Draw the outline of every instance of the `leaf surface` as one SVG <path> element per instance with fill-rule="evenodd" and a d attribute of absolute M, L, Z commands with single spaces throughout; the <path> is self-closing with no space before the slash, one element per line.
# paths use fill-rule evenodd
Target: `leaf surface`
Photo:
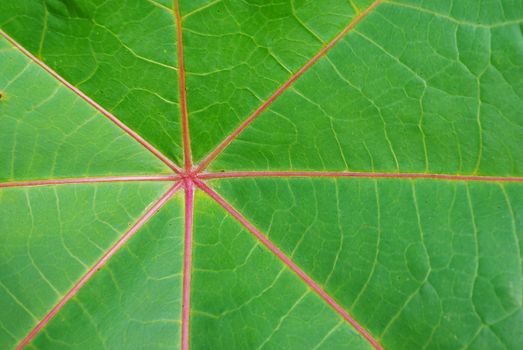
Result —
<path fill-rule="evenodd" d="M 3 62 L 0 75 L 2 94 L 0 106 L 0 121 L 2 125 L 0 132 L 0 180 L 32 180 L 105 175 L 129 175 L 169 173 L 170 169 L 118 128 L 91 106 L 72 92 L 2 38 L 0 42 L 0 58 Z"/>
<path fill-rule="evenodd" d="M 213 348 L 226 349 L 232 345 L 237 348 L 254 349 L 259 348 L 282 349 L 307 348 L 324 349 L 346 347 L 353 349 L 370 349 L 370 345 L 283 264 L 260 244 L 226 212 L 215 203 L 202 195 L 197 195 L 193 260 L 193 292 L 191 342 L 197 348 L 205 348 L 210 346 L 208 339 L 217 339 L 212 343 Z M 237 329 L 245 329 L 238 337 Z M 209 232 L 209 227 L 217 227 L 213 232 Z"/>
<path fill-rule="evenodd" d="M 521 73 L 521 13 L 514 22 L 515 11 L 508 11 L 505 17 L 491 9 L 470 21 L 462 20 L 466 9 L 455 9 L 448 15 L 413 5 L 405 6 L 395 3 L 381 4 L 360 26 L 346 36 L 323 58 L 309 70 L 242 134 L 230 146 L 213 165 L 213 169 L 308 170 L 334 170 L 443 173 L 454 174 L 521 175 L 522 153 L 523 146 L 521 117 L 523 85 L 519 77 Z M 273 125 L 282 125 L 276 132 Z"/>
<path fill-rule="evenodd" d="M 37 2 L 25 0 L 2 4 L 0 19 L 3 28 L 35 55 L 40 58 L 61 75 L 123 121 L 166 155 L 176 160 L 181 160 L 181 141 L 179 124 L 178 83 L 175 22 L 172 13 L 147 1 L 76 1 L 72 2 L 52 1 Z"/>
<path fill-rule="evenodd" d="M 485 341 L 490 349 L 503 346 L 516 347 L 520 340 L 521 300 L 522 295 L 520 246 L 521 234 L 517 229 L 523 207 L 521 203 L 521 186 L 425 180 L 285 179 L 238 180 L 220 181 L 218 190 L 251 221 L 333 296 L 371 331 L 392 348 L 478 347 L 478 342 Z"/>
<path fill-rule="evenodd" d="M 0 348 L 18 349 L 519 349 L 523 343 L 523 117 L 523 0 L 319 0 L 72 0 L 21 0 L 0 2 Z"/>
<path fill-rule="evenodd" d="M 158 349 L 172 349 L 180 344 L 181 269 L 183 257 L 183 246 L 180 238 L 183 227 L 183 205 L 179 194 L 177 195 L 137 232 L 124 249 L 118 252 L 107 265 L 82 289 L 73 302 L 69 303 L 61 312 L 34 341 L 35 347 L 59 349 L 131 348 L 144 347 Z"/>
<path fill-rule="evenodd" d="M 166 184 L 150 183 L 132 183 L 128 184 L 86 184 L 49 187 L 5 188 L 0 191 L 0 221 L 2 229 L 0 263 L 1 268 L 0 301 L 2 308 L 0 319 L 0 344 L 2 348 L 13 348 L 33 328 L 76 282 L 116 241 L 122 232 L 138 219 L 146 207 L 166 190 Z"/>

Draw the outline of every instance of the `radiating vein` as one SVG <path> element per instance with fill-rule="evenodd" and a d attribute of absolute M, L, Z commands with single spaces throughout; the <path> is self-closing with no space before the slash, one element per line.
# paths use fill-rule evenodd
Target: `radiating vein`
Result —
<path fill-rule="evenodd" d="M 0 188 L 17 187 L 31 187 L 36 186 L 57 185 L 72 184 L 95 183 L 118 182 L 152 181 L 175 181 L 179 179 L 179 176 L 175 175 L 153 175 L 149 176 L 115 176 L 97 177 L 75 178 L 51 179 L 4 182 L 0 182 Z"/>
<path fill-rule="evenodd" d="M 184 246 L 184 256 L 183 279 L 183 293 L 182 320 L 182 350 L 189 350 L 189 331 L 190 309 L 190 295 L 192 260 L 193 221 L 194 211 L 194 190 L 192 181 L 186 180 L 184 184 L 185 186 L 185 223 Z"/>
<path fill-rule="evenodd" d="M 178 0 L 174 0 L 174 15 L 176 20 L 177 32 L 178 63 L 179 69 L 179 85 L 180 103 L 181 113 L 182 135 L 183 140 L 184 166 L 185 172 L 190 172 L 192 167 L 191 150 L 187 104 L 184 58 L 183 49 L 183 43 L 182 20 L 180 15 L 179 2 Z"/>
<path fill-rule="evenodd" d="M 266 177 L 282 178 L 297 177 L 321 177 L 334 178 L 343 177 L 366 178 L 420 179 L 446 180 L 449 181 L 464 181 L 507 182 L 523 182 L 523 177 L 497 176 L 461 175 L 426 173 L 393 173 L 371 172 L 355 172 L 333 171 L 232 171 L 228 172 L 208 173 L 203 173 L 196 175 L 203 180 L 208 179 L 233 178 Z"/>

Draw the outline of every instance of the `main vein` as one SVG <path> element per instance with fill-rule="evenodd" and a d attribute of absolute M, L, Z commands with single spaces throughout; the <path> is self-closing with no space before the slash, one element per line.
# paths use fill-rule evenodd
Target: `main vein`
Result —
<path fill-rule="evenodd" d="M 185 179 L 185 223 L 184 246 L 184 257 L 183 280 L 183 291 L 182 296 L 183 300 L 182 311 L 182 350 L 189 350 L 189 330 L 190 308 L 190 296 L 191 276 L 192 254 L 193 221 L 194 209 L 194 187 L 193 182 L 189 179 Z"/>
<path fill-rule="evenodd" d="M 183 50 L 183 43 L 182 20 L 180 15 L 179 2 L 178 0 L 174 0 L 174 14 L 176 22 L 177 30 L 178 65 L 179 67 L 179 89 L 181 113 L 182 133 L 183 143 L 184 163 L 185 173 L 190 173 L 192 166 L 191 145 L 190 141 L 189 124 L 187 106 L 185 75 L 185 70 Z"/>
<path fill-rule="evenodd" d="M 196 175 L 200 179 L 205 180 L 229 178 L 274 177 L 279 178 L 302 177 L 309 177 L 338 178 L 342 177 L 363 178 L 378 178 L 401 179 L 425 179 L 455 181 L 475 181 L 498 182 L 523 182 L 523 177 L 511 176 L 454 175 L 450 174 L 422 173 L 397 173 L 375 172 L 359 172 L 337 171 L 283 171 L 237 171 L 213 173 L 205 173 Z"/>
<path fill-rule="evenodd" d="M 179 175 L 145 175 L 143 176 L 139 175 L 137 176 L 106 176 L 96 177 L 74 178 L 48 179 L 19 181 L 0 182 L 0 188 L 17 187 L 27 187 L 51 185 L 74 184 L 99 183 L 114 182 L 123 182 L 146 181 L 175 181 L 179 179 Z"/>

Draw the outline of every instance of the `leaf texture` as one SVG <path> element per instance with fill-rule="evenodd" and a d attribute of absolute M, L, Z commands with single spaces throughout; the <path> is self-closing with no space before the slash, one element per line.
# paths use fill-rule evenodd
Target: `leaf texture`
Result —
<path fill-rule="evenodd" d="M 521 338 L 511 344 L 521 325 L 517 320 L 521 316 L 520 301 L 522 296 L 520 243 L 522 234 L 517 231 L 517 213 L 521 213 L 521 186 L 425 180 L 293 179 L 221 180 L 219 190 L 274 242 L 358 319 L 367 321 L 363 324 L 392 348 L 431 348 L 476 347 L 473 338 L 477 333 L 480 339 L 488 334 L 499 338 L 490 340 L 488 348 L 496 348 L 506 344 L 516 348 Z"/>
<path fill-rule="evenodd" d="M 88 176 L 150 174 L 169 173 L 170 169 L 133 140 L 94 109 L 7 42 L 3 37 L 0 41 L 0 56 L 3 63 L 0 77 L 2 86 L 2 102 L 0 106 L 2 127 L 0 131 L 0 180 L 23 180 L 46 179 Z"/>
<path fill-rule="evenodd" d="M 226 212 L 215 203 L 202 195 L 198 195 L 196 203 L 196 211 L 193 270 L 193 290 L 191 342 L 197 348 L 207 348 L 208 339 L 216 339 L 212 346 L 218 348 L 225 348 L 229 347 L 250 349 L 263 348 L 288 349 L 308 348 L 325 349 L 343 347 L 354 349 L 370 349 L 369 344 L 358 334 L 338 315 L 305 285 L 283 264 L 265 249 L 240 225 Z M 242 336 L 238 337 L 237 329 L 243 329 Z M 210 233 L 208 227 L 217 227 L 214 232 Z"/>
<path fill-rule="evenodd" d="M 213 163 L 214 169 L 305 170 L 336 170 L 445 173 L 449 174 L 522 175 L 521 115 L 523 86 L 515 71 L 521 72 L 521 24 L 510 17 L 499 23 L 483 24 L 486 19 L 476 18 L 477 23 L 462 21 L 458 14 L 445 15 L 415 6 L 408 6 L 396 3 L 385 3 L 372 13 L 367 20 L 346 36 L 280 98 Z M 274 133 L 274 125 L 283 126 Z"/>
<path fill-rule="evenodd" d="M 117 253 L 111 260 L 52 321 L 34 342 L 36 348 L 68 349 L 137 348 L 172 349 L 180 345 L 181 269 L 183 258 L 182 242 L 179 238 L 181 234 L 183 209 L 179 194 L 146 223 L 128 243 L 126 247 Z"/>
<path fill-rule="evenodd" d="M 22 0 L 0 2 L 0 348 L 14 349 L 520 349 L 523 343 L 523 117 L 523 0 L 326 0 L 318 1 L 296 0 Z"/>
<path fill-rule="evenodd" d="M 71 2 L 53 1 L 36 2 L 23 0 L 3 4 L 0 20 L 5 23 L 2 27 L 24 46 L 54 69 L 68 81 L 76 86 L 108 110 L 119 116 L 127 125 L 140 134 L 165 154 L 176 160 L 181 159 L 181 141 L 179 124 L 178 83 L 175 22 L 172 14 L 146 1 L 75 1 Z"/>
<path fill-rule="evenodd" d="M 0 191 L 2 239 L 1 270 L 1 296 L 2 312 L 0 322 L 0 344 L 2 348 L 12 348 L 33 328 L 75 283 L 109 248 L 130 225 L 139 218 L 145 208 L 166 190 L 165 184 L 147 183 L 126 184 L 86 184 L 48 187 L 6 188 Z"/>

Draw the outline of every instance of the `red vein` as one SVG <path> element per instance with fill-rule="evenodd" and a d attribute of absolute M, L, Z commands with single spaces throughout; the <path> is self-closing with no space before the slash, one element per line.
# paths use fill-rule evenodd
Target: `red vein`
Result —
<path fill-rule="evenodd" d="M 348 322 L 376 349 L 382 350 L 383 349 L 379 343 L 355 320 L 329 295 L 310 277 L 302 270 L 259 230 L 244 217 L 231 205 L 213 190 L 202 182 L 198 180 L 194 180 L 195 184 L 204 191 L 226 210 L 238 221 L 244 226 L 264 245 L 271 251 L 285 264 L 291 269 L 312 289 L 322 298 L 339 314 Z"/>
<path fill-rule="evenodd" d="M 182 318 L 182 350 L 189 350 L 189 329 L 190 307 L 190 294 L 191 276 L 192 254 L 192 239 L 194 204 L 194 186 L 192 180 L 188 178 L 184 179 L 185 185 L 185 227 L 184 250 L 184 261 L 183 284 L 183 295 Z"/>
<path fill-rule="evenodd" d="M 20 187 L 39 186 L 50 185 L 73 184 L 96 183 L 116 182 L 139 181 L 174 181 L 179 179 L 179 176 L 175 175 L 155 175 L 153 176 L 119 176 L 99 177 L 77 178 L 51 179 L 36 180 L 20 181 L 0 183 L 0 188 L 11 187 Z"/>
<path fill-rule="evenodd" d="M 142 216 L 138 220 L 96 263 L 86 274 L 81 277 L 81 278 L 44 317 L 21 342 L 16 349 L 19 350 L 23 349 L 60 310 L 90 279 L 138 230 L 172 197 L 181 186 L 181 181 L 172 187 Z"/>
<path fill-rule="evenodd" d="M 196 170 L 196 172 L 201 172 L 245 129 L 265 110 L 303 74 L 321 58 L 336 44 L 348 33 L 366 16 L 375 8 L 376 8 L 382 0 L 375 0 L 371 5 L 357 16 L 333 39 L 329 42 L 314 56 L 282 85 L 261 105 L 235 130 L 204 159 L 199 165 Z"/>
<path fill-rule="evenodd" d="M 435 174 L 427 173 L 382 173 L 360 172 L 331 172 L 327 171 L 323 172 L 319 171 L 237 171 L 235 172 L 211 173 L 197 174 L 198 178 L 203 179 L 235 178 L 254 177 L 334 177 L 377 178 L 396 178 L 419 179 L 432 179 L 456 181 L 478 181 L 501 182 L 523 182 L 523 177 L 484 176 L 468 175 Z"/>
<path fill-rule="evenodd" d="M 178 0 L 174 0 L 174 14 L 176 19 L 177 31 L 178 62 L 179 68 L 179 87 L 181 111 L 182 133 L 183 142 L 184 160 L 185 172 L 190 172 L 192 167 L 191 148 L 190 143 L 189 124 L 187 106 L 184 59 L 183 50 L 183 41 L 182 24 L 181 20 Z"/>
<path fill-rule="evenodd" d="M 76 87 L 67 81 L 52 69 L 33 55 L 27 50 L 6 33 L 2 30 L 0 30 L 0 34 L 25 55 L 54 77 L 57 80 L 76 94 L 105 116 L 129 135 L 162 161 L 175 172 L 180 173 L 181 169 L 177 165 L 139 135 L 116 117 L 97 103 Z"/>

